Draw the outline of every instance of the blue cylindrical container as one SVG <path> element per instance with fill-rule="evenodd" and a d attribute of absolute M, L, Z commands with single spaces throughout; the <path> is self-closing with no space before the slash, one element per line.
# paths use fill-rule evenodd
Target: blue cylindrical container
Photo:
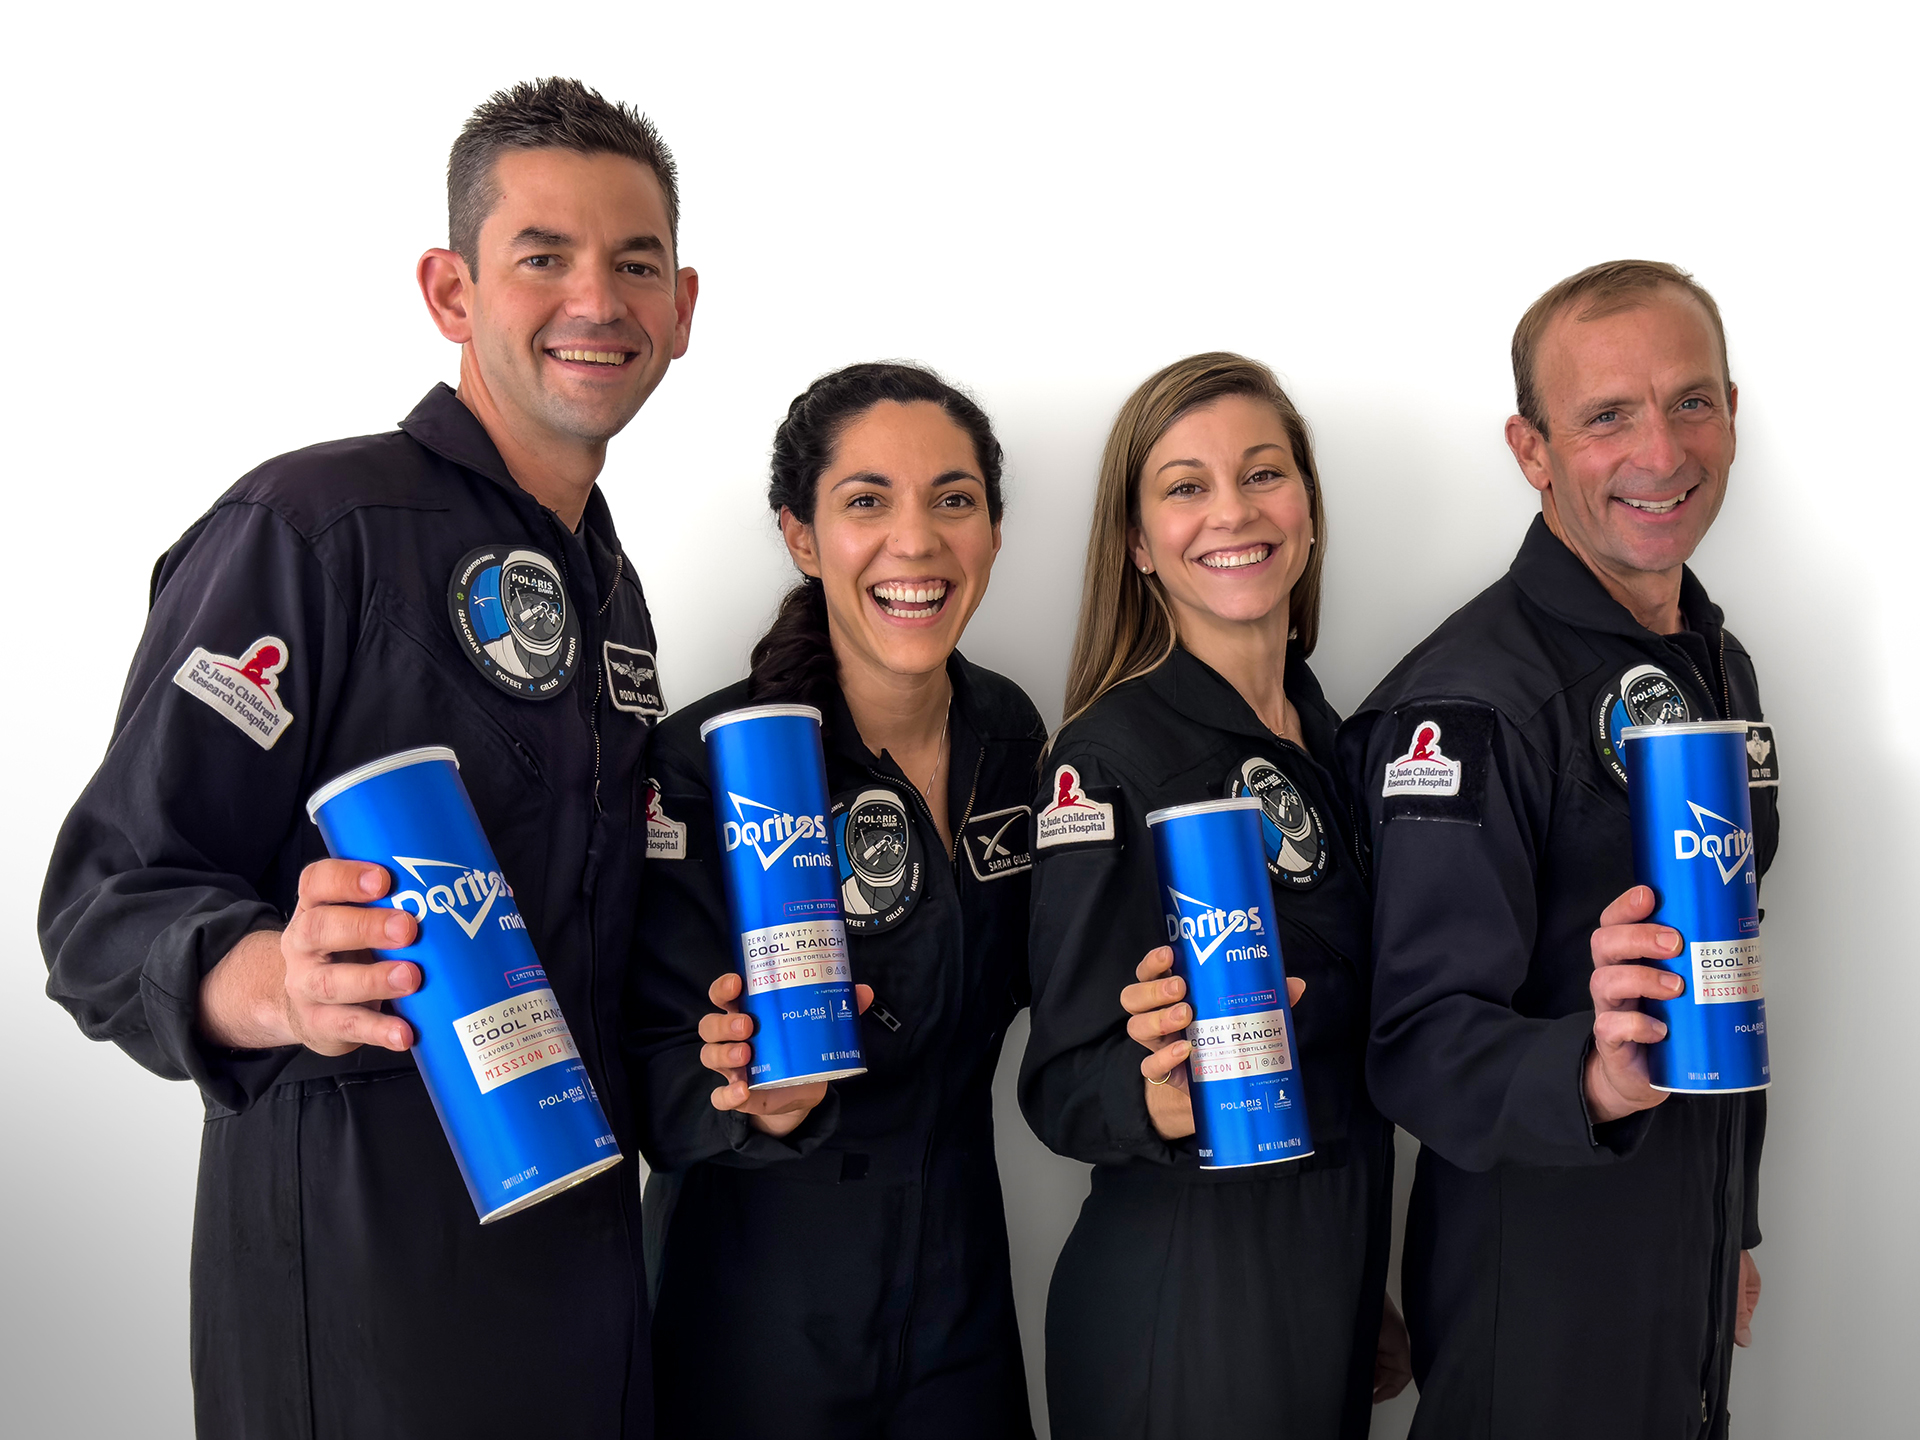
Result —
<path fill-rule="evenodd" d="M 621 1154 L 516 905 L 458 774 L 458 760 L 450 748 L 429 747 L 392 754 L 338 777 L 313 794 L 307 807 L 334 857 L 382 865 L 393 879 L 388 896 L 374 904 L 407 910 L 421 925 L 414 945 L 375 953 L 419 965 L 421 988 L 392 1005 L 414 1030 L 413 1054 L 482 1224 L 516 1213 L 619 1163 Z"/>
<path fill-rule="evenodd" d="M 1623 758 L 1628 775 L 1636 882 L 1651 887 L 1658 901 L 1650 922 L 1670 926 L 1682 936 L 1682 951 L 1674 959 L 1643 962 L 1679 975 L 1686 987 L 1674 1000 L 1642 1000 L 1642 1008 L 1668 1025 L 1667 1038 L 1647 1048 L 1650 1083 L 1657 1089 L 1691 1093 L 1726 1093 L 1766 1088 L 1770 1080 L 1758 908 L 1744 720 L 1627 727 L 1622 734 Z"/>
<path fill-rule="evenodd" d="M 841 910 L 817 708 L 799 705 L 768 705 L 720 713 L 703 724 L 729 910 L 740 947 L 744 1010 L 756 1020 L 748 1088 L 775 1088 L 858 1075 L 866 1071 L 858 1030 L 856 1003 Z"/>
<path fill-rule="evenodd" d="M 1185 979 L 1194 1019 L 1188 1028 L 1190 1089 L 1201 1169 L 1225 1169 L 1299 1159 L 1313 1151 L 1260 824 L 1261 799 L 1249 796 L 1157 809 L 1146 816 L 1154 842 L 1168 942 L 1174 949 L 1174 973 Z"/>

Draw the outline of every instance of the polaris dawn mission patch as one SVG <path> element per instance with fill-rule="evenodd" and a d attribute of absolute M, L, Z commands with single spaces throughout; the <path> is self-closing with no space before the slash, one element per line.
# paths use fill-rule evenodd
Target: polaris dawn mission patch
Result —
<path fill-rule="evenodd" d="M 878 934 L 896 927 L 908 917 L 921 897 L 926 871 L 923 848 L 904 799 L 891 787 L 876 785 L 834 797 L 832 827 L 844 924 L 849 935 Z"/>
<path fill-rule="evenodd" d="M 1672 677 L 1658 665 L 1644 664 L 1632 667 L 1601 690 L 1594 703 L 1590 726 L 1595 751 L 1603 766 L 1623 788 L 1629 783 L 1620 748 L 1622 731 L 1630 725 L 1658 725 L 1689 722 L 1693 718 L 1686 697 Z"/>
<path fill-rule="evenodd" d="M 1242 762 L 1229 778 L 1225 789 L 1228 798 L 1250 795 L 1260 799 L 1262 837 L 1268 868 L 1273 879 L 1291 888 L 1305 890 L 1316 886 L 1326 873 L 1329 852 L 1324 827 L 1314 807 L 1271 759 L 1256 755 Z"/>
<path fill-rule="evenodd" d="M 457 641 L 481 674 L 503 691 L 521 698 L 544 700 L 555 698 L 571 684 L 581 661 L 580 629 L 557 565 L 539 550 L 498 545 L 472 550 L 456 565 L 448 585 L 448 609 Z"/>

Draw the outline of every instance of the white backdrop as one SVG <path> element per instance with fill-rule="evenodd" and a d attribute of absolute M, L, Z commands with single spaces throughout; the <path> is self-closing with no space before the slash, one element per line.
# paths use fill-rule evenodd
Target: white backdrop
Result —
<path fill-rule="evenodd" d="M 1775 1085 L 1763 1193 L 1765 1302 L 1733 1380 L 1743 1437 L 1911 1435 L 1916 1163 L 1911 1134 L 1916 794 L 1913 498 L 1913 29 L 1890 8 L 1646 5 L 1281 7 L 636 5 L 37 7 L 6 22 L 8 344 L 1 354 L 14 616 L 36 620 L 12 653 L 0 978 L 6 1040 L 0 1152 L 11 1158 L 0 1214 L 0 1405 L 16 1434 L 186 1436 L 186 1263 L 199 1116 L 196 1096 L 83 1039 L 44 994 L 33 912 L 54 829 L 103 750 L 154 558 L 235 477 L 274 452 L 390 426 L 456 359 L 430 326 L 410 276 L 419 250 L 444 241 L 443 158 L 464 113 L 491 89 L 541 73 L 573 73 L 654 115 L 684 167 L 683 255 L 704 277 L 692 348 L 614 451 L 603 482 L 651 594 L 669 702 L 685 703 L 736 677 L 785 580 L 762 496 L 767 441 L 789 398 L 818 372 L 861 358 L 919 357 L 974 389 L 998 421 L 1009 455 L 1007 543 L 967 651 L 1017 678 L 1056 721 L 1097 450 L 1114 407 L 1145 373 L 1188 351 L 1235 347 L 1273 363 L 1316 426 L 1333 527 L 1319 674 L 1343 711 L 1443 616 L 1505 568 L 1534 503 L 1502 446 L 1512 323 L 1547 284 L 1598 259 L 1649 255 L 1691 267 L 1721 300 L 1743 402 L 1732 495 L 1695 565 L 1757 659 L 1785 764 L 1783 848 L 1767 889 Z M 1046 1274 L 1085 1187 L 1084 1170 L 1041 1151 L 1009 1096 L 1003 1072 L 1001 1141 L 1030 1363 L 1037 1380 Z M 1375 1434 L 1404 1434 L 1406 1402 L 1382 1413 Z"/>

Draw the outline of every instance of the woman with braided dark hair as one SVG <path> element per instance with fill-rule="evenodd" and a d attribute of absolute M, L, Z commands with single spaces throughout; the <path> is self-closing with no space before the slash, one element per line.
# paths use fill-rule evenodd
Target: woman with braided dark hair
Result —
<path fill-rule="evenodd" d="M 919 366 L 863 363 L 820 378 L 795 400 L 775 439 L 769 500 L 801 579 L 752 653 L 751 675 L 666 720 L 655 739 L 646 872 L 626 1042 L 652 1177 L 646 1203 L 660 1433 L 681 1437 L 1021 1436 L 1031 1434 L 992 1130 L 991 1084 L 1005 1031 L 1028 997 L 1026 947 L 1032 787 L 1045 729 L 1016 685 L 963 659 L 955 647 L 985 591 L 1000 539 L 1002 450 L 974 401 Z M 780 701 L 820 709 L 841 889 L 868 1073 L 843 1081 L 750 1092 L 753 1021 L 740 1012 L 737 947 L 724 900 L 701 722 L 728 709 Z"/>

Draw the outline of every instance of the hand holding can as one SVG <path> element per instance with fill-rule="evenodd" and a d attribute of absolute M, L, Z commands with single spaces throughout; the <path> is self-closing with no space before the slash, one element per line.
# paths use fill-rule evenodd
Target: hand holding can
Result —
<path fill-rule="evenodd" d="M 1154 840 L 1160 894 L 1176 974 L 1184 981 L 1192 1013 L 1185 1036 L 1198 1154 L 1202 1168 L 1231 1168 L 1299 1159 L 1313 1153 L 1290 1004 L 1259 823 L 1260 799 L 1248 796 L 1159 809 L 1145 817 Z"/>
<path fill-rule="evenodd" d="M 744 1009 L 755 1023 L 746 1083 L 751 1091 L 849 1078 L 865 1072 L 831 833 L 819 710 L 806 705 L 767 705 L 721 713 L 703 723 L 728 908 L 737 940 Z"/>
<path fill-rule="evenodd" d="M 1771 1081 L 1759 932 L 1758 877 L 1753 846 L 1745 720 L 1628 727 L 1622 735 L 1623 760 L 1628 771 L 1635 878 L 1658 898 L 1651 920 L 1676 932 L 1682 946 L 1672 960 L 1651 959 L 1681 981 L 1671 998 L 1646 997 L 1642 1008 L 1668 1028 L 1664 1038 L 1646 1048 L 1648 1083 L 1655 1090 L 1689 1093 L 1726 1093 L 1765 1088 Z"/>
<path fill-rule="evenodd" d="M 411 961 L 421 972 L 418 990 L 391 1003 L 414 1031 L 413 1054 L 482 1224 L 516 1213 L 619 1163 L 622 1157 L 539 958 L 458 774 L 458 760 L 450 749 L 430 746 L 378 759 L 324 785 L 307 804 L 333 856 L 380 865 L 392 876 L 395 889 L 374 905 L 403 910 L 416 921 L 417 937 L 409 947 L 374 950 L 385 959 Z"/>

